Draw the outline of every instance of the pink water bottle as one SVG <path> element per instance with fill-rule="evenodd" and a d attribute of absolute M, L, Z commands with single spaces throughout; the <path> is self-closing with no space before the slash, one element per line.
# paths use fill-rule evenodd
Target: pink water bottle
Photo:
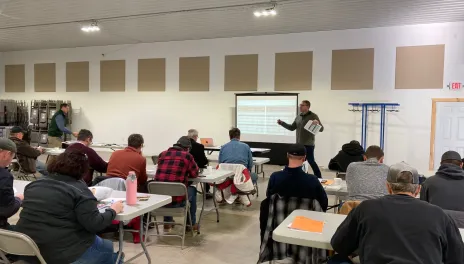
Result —
<path fill-rule="evenodd" d="M 130 171 L 128 177 L 127 175 L 126 184 L 126 204 L 129 205 L 136 205 L 137 203 L 137 180 L 136 175 L 134 171 Z"/>

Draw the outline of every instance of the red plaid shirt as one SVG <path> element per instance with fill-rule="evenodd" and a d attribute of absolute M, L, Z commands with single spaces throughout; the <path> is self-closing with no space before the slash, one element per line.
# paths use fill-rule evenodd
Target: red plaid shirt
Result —
<path fill-rule="evenodd" d="M 167 182 L 179 182 L 184 183 L 188 188 L 188 179 L 198 177 L 199 169 L 197 165 L 194 160 L 193 156 L 186 150 L 176 147 L 172 147 L 167 150 L 163 152 L 159 155 L 157 169 L 155 179 L 156 181 Z M 186 198 L 185 196 L 173 196 L 172 199 L 172 204 L 182 203 Z"/>

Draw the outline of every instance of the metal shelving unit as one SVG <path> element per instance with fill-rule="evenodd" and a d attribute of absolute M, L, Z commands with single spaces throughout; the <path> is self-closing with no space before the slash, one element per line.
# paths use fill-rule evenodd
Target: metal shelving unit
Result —
<path fill-rule="evenodd" d="M 66 103 L 70 106 L 70 110 L 68 114 L 68 126 L 72 125 L 72 107 L 70 101 L 54 100 L 32 100 L 31 103 L 30 127 L 31 131 L 31 145 L 36 146 L 41 146 L 46 147 L 48 144 L 48 129 L 51 119 L 56 112 L 60 110 L 60 106 L 62 103 Z M 67 134 L 64 137 L 65 142 L 67 139 Z"/>
<path fill-rule="evenodd" d="M 16 126 L 20 126 L 24 129 L 27 129 L 28 123 L 28 109 L 26 101 L 4 100 L 0 100 L 0 137 L 8 138 L 10 134 L 11 127 Z"/>

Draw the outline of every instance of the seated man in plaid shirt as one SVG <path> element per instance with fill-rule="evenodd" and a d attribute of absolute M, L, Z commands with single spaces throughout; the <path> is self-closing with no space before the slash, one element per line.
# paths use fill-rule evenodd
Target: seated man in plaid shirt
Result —
<path fill-rule="evenodd" d="M 188 191 L 188 199 L 190 203 L 190 213 L 192 221 L 193 230 L 199 229 L 196 223 L 196 192 L 197 194 L 196 184 L 192 184 L 188 182 L 188 178 L 194 178 L 198 177 L 199 169 L 192 156 L 189 152 L 191 145 L 190 139 L 186 136 L 182 136 L 174 146 L 163 152 L 159 156 L 157 170 L 155 180 L 163 182 L 180 182 L 186 184 Z M 172 203 L 165 207 L 184 207 L 186 196 L 178 196 L 176 197 L 172 197 Z M 173 225 L 165 224 L 164 226 L 165 232 L 169 232 Z M 164 217 L 164 222 L 174 222 L 172 217 Z"/>

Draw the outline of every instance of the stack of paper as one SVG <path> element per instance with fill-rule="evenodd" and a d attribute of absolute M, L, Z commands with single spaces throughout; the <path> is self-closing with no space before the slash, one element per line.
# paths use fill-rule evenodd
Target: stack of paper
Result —
<path fill-rule="evenodd" d="M 311 133 L 315 135 L 316 134 L 319 132 L 322 127 L 321 125 L 317 124 L 313 124 L 312 121 L 308 121 L 304 128 Z"/>
<path fill-rule="evenodd" d="M 303 231 L 318 233 L 322 233 L 323 232 L 324 222 L 311 219 L 306 217 L 300 216 L 296 216 L 294 220 L 289 226 L 290 229 L 293 229 Z"/>

